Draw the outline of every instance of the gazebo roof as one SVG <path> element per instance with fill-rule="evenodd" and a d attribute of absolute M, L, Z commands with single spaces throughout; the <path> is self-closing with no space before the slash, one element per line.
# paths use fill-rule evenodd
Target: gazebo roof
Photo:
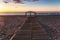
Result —
<path fill-rule="evenodd" d="M 27 11 L 27 13 L 35 13 L 37 12 L 31 11 Z"/>

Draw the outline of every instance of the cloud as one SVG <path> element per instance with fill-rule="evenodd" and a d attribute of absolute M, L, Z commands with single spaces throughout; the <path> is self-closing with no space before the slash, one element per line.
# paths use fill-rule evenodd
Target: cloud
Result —
<path fill-rule="evenodd" d="M 2 2 L 4 2 L 4 3 L 10 3 L 10 2 L 17 3 L 17 4 L 25 4 L 21 0 L 3 0 Z M 1 1 L 0 2 L 1 2 Z"/>
<path fill-rule="evenodd" d="M 13 0 L 14 3 L 25 4 L 20 0 Z"/>
<path fill-rule="evenodd" d="M 40 1 L 38 0 L 32 0 L 35 1 Z"/>

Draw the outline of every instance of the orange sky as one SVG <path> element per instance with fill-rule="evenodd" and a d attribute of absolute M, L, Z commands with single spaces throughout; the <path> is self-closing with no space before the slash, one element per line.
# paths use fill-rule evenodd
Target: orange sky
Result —
<path fill-rule="evenodd" d="M 46 12 L 47 10 L 47 12 L 52 11 L 60 11 L 60 6 L 56 6 L 50 5 L 52 6 L 47 5 L 43 5 L 37 6 L 33 5 L 35 6 L 31 5 L 29 6 L 25 4 L 16 4 L 12 3 L 4 4 L 6 3 L 1 3 L 0 6 L 0 12 L 19 12 L 32 11 L 37 11 L 41 12 L 42 11 Z"/>

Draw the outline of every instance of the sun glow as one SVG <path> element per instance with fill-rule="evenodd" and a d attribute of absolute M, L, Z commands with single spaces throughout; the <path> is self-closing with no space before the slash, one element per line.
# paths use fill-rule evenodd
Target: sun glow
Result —
<path fill-rule="evenodd" d="M 50 5 L 52 6 L 44 5 L 38 5 L 40 6 L 36 5 L 31 5 L 25 4 L 21 4 L 9 3 L 0 3 L 0 12 L 19 12 L 32 11 L 38 11 L 36 12 L 43 11 L 41 12 L 45 11 L 43 12 L 48 11 L 60 11 L 60 6 L 56 6 Z"/>
<path fill-rule="evenodd" d="M 4 4 L 1 3 L 0 6 L 0 12 L 4 12 L 3 11 L 4 7 L 3 9 L 4 5 Z"/>

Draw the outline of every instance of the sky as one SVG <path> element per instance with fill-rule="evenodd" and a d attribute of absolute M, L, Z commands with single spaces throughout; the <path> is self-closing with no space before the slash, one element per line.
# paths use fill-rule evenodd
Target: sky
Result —
<path fill-rule="evenodd" d="M 21 0 L 22 3 L 16 3 L 12 0 L 0 0 L 0 12 L 22 12 L 29 11 L 33 11 L 42 12 L 40 11 L 44 12 L 48 11 L 46 12 L 53 11 L 60 11 L 60 0 L 44 0 L 32 1 L 25 0 Z M 9 3 L 4 3 L 4 1 L 8 2 Z"/>

